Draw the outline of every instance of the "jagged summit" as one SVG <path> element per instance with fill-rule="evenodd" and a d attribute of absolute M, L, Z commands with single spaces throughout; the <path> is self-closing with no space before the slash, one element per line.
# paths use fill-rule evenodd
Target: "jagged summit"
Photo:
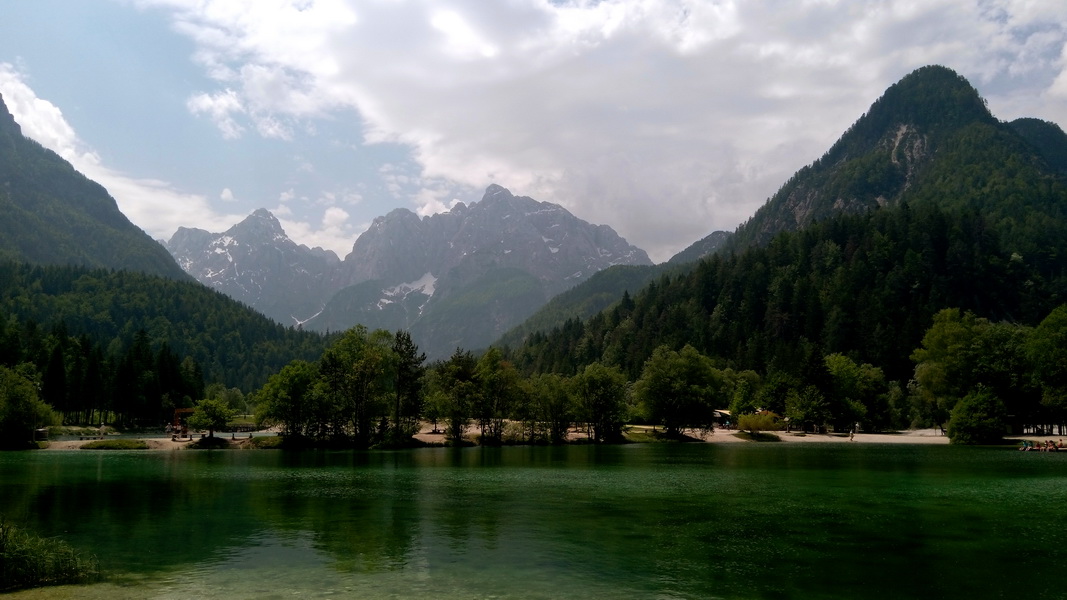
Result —
<path fill-rule="evenodd" d="M 242 221 L 229 229 L 225 234 L 231 236 L 239 236 L 247 242 L 264 243 L 289 240 L 282 226 L 278 220 L 271 212 L 264 208 L 259 208 Z"/>
<path fill-rule="evenodd" d="M 511 197 L 512 195 L 510 191 L 502 186 L 494 183 L 487 186 L 483 196 L 483 200 L 500 195 Z"/>
<path fill-rule="evenodd" d="M 575 217 L 559 205 L 513 195 L 507 188 L 494 184 L 488 187 L 481 200 L 468 206 L 459 204 L 450 211 L 420 218 L 407 209 L 396 209 L 374 221 L 371 227 L 357 239 L 339 275 L 341 287 L 373 279 L 399 278 L 408 282 L 429 271 L 439 276 L 451 270 L 482 272 L 487 265 L 519 267 L 544 281 L 560 282 L 552 286 L 564 289 L 613 264 L 652 264 L 645 252 L 629 244 L 609 227 L 592 225 Z"/>
<path fill-rule="evenodd" d="M 289 239 L 277 218 L 267 210 L 260 208 L 221 234 L 193 228 L 179 228 L 165 246 L 185 270 L 199 281 L 251 306 L 280 323 L 297 324 L 318 312 L 325 303 L 323 296 L 328 294 L 330 276 L 340 261 L 334 253 L 320 248 L 310 249 Z"/>

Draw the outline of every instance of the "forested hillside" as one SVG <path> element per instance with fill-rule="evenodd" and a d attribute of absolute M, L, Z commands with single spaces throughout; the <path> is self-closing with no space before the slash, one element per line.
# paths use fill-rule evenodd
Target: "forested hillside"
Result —
<path fill-rule="evenodd" d="M 766 247 L 703 261 L 691 273 L 661 278 L 609 310 L 586 321 L 574 320 L 547 334 L 533 334 L 526 345 L 513 352 L 516 362 L 526 371 L 572 373 L 595 361 L 618 365 L 635 378 L 654 349 L 662 343 L 674 349 L 688 344 L 726 365 L 763 372 L 779 370 L 802 376 L 812 355 L 840 352 L 883 368 L 891 379 L 908 380 L 913 366 L 909 358 L 937 310 L 956 306 L 993 319 L 1034 324 L 1067 299 L 1064 273 L 1043 273 L 1036 265 L 1004 250 L 985 216 L 974 212 L 947 212 L 930 205 L 915 209 L 907 205 L 862 215 L 844 215 L 798 232 L 783 233 Z"/>
<path fill-rule="evenodd" d="M 120 211 L 115 201 L 102 186 L 79 173 L 66 161 L 52 151 L 25 137 L 0 98 L 0 259 L 43 264 L 78 265 L 138 271 L 175 279 L 190 280 L 165 249 L 132 223 Z"/>
<path fill-rule="evenodd" d="M 625 294 L 637 291 L 664 272 L 665 266 L 643 266 L 621 265 L 600 271 L 584 282 L 556 296 L 528 319 L 502 336 L 495 345 L 499 347 L 512 347 L 521 345 L 530 333 L 550 330 L 559 324 L 571 319 L 585 319 L 591 317 L 617 302 Z"/>
<path fill-rule="evenodd" d="M 741 225 L 726 246 L 731 251 L 768 243 L 778 232 L 794 230 L 842 213 L 864 212 L 878 207 L 933 202 L 944 208 L 968 208 L 988 214 L 1006 242 L 1038 249 L 1048 234 L 1032 223 L 1019 227 L 1015 221 L 1032 208 L 1060 219 L 1064 210 L 1056 183 L 1063 172 L 1063 156 L 1067 156 L 1067 138 L 1055 124 L 1025 119 L 1007 125 L 992 116 L 979 94 L 963 77 L 942 66 L 928 66 L 917 70 L 889 88 L 820 159 L 798 171 L 750 220 Z"/>
<path fill-rule="evenodd" d="M 498 347 L 515 347 L 522 344 L 529 335 L 536 332 L 546 332 L 572 319 L 587 319 L 618 302 L 622 297 L 636 292 L 664 273 L 677 274 L 688 272 L 700 258 L 717 252 L 730 237 L 731 233 L 719 231 L 693 244 L 663 264 L 652 266 L 618 265 L 601 271 L 575 287 L 556 296 L 524 322 L 504 334 L 494 345 Z"/>
<path fill-rule="evenodd" d="M 324 336 L 283 327 L 235 301 L 192 281 L 176 281 L 132 272 L 82 268 L 0 263 L 0 312 L 10 341 L 13 332 L 60 331 L 70 338 L 85 339 L 102 353 L 101 360 L 118 361 L 139 343 L 158 355 L 163 347 L 180 362 L 187 357 L 196 363 L 207 383 L 216 382 L 250 392 L 293 359 L 316 359 L 327 345 Z M 44 365 L 41 352 L 49 353 L 55 348 L 25 348 L 34 339 L 32 334 L 21 343 L 21 359 Z"/>

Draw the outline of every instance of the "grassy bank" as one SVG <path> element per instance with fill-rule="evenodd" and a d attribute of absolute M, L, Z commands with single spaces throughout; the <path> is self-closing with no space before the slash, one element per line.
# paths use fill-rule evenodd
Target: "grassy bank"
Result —
<path fill-rule="evenodd" d="M 66 543 L 57 539 L 43 538 L 23 531 L 0 518 L 0 593 L 24 588 L 92 582 L 101 579 L 98 563 L 94 556 L 84 557 Z"/>
<path fill-rule="evenodd" d="M 148 449 L 148 445 L 144 440 L 134 439 L 105 439 L 88 442 L 81 446 L 82 449 L 111 450 L 141 450 Z"/>

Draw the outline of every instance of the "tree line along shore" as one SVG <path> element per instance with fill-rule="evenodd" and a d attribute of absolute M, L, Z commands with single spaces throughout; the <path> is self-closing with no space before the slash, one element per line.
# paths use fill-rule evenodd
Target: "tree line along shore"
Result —
<path fill-rule="evenodd" d="M 317 361 L 293 360 L 251 394 L 219 385 L 192 385 L 193 391 L 178 397 L 175 388 L 155 385 L 155 396 L 145 393 L 91 409 L 61 411 L 41 399 L 44 392 L 60 385 L 27 362 L 0 367 L 3 395 L 0 428 L 7 442 L 28 440 L 33 430 L 90 416 L 123 429 L 145 423 L 133 417 L 151 408 L 153 428 L 172 422 L 179 407 L 183 426 L 210 432 L 229 430 L 237 413 L 254 413 L 254 428 L 276 428 L 287 445 L 362 448 L 406 447 L 417 443 L 424 422 L 442 432 L 442 441 L 453 444 L 566 443 L 576 428 L 589 443 L 623 442 L 623 424 L 653 426 L 661 438 L 683 438 L 683 432 L 710 432 L 716 427 L 729 427 L 756 433 L 784 429 L 794 432 L 853 434 L 924 428 L 942 429 L 954 444 L 995 443 L 1005 435 L 1063 436 L 1067 414 L 1065 361 L 1067 329 L 1067 305 L 1056 309 L 1036 327 L 994 322 L 954 308 L 938 312 L 913 354 L 914 372 L 910 382 L 888 381 L 881 369 L 839 353 L 808 356 L 802 375 L 734 369 L 686 345 L 676 351 L 665 345 L 655 349 L 634 381 L 616 366 L 594 361 L 571 375 L 520 372 L 504 350 L 492 348 L 479 356 L 459 348 L 446 360 L 429 363 L 406 332 L 370 331 L 360 325 L 337 336 Z M 142 379 L 167 380 L 174 364 L 165 347 L 136 375 Z M 140 406 L 137 412 L 123 412 L 119 407 Z"/>

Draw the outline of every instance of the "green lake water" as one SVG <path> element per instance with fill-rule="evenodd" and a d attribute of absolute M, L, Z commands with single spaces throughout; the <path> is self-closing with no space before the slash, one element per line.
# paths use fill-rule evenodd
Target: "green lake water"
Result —
<path fill-rule="evenodd" d="M 252 451 L 111 452 L 97 451 L 0 453 L 0 515 L 42 535 L 56 536 L 99 558 L 110 579 L 105 584 L 18 592 L 11 598 L 417 598 L 421 599 L 712 598 L 1067 598 L 1067 454 L 1021 453 L 1006 449 L 899 445 L 819 444 L 639 444 L 607 447 L 586 446 L 443 449 L 360 453 Z"/>

